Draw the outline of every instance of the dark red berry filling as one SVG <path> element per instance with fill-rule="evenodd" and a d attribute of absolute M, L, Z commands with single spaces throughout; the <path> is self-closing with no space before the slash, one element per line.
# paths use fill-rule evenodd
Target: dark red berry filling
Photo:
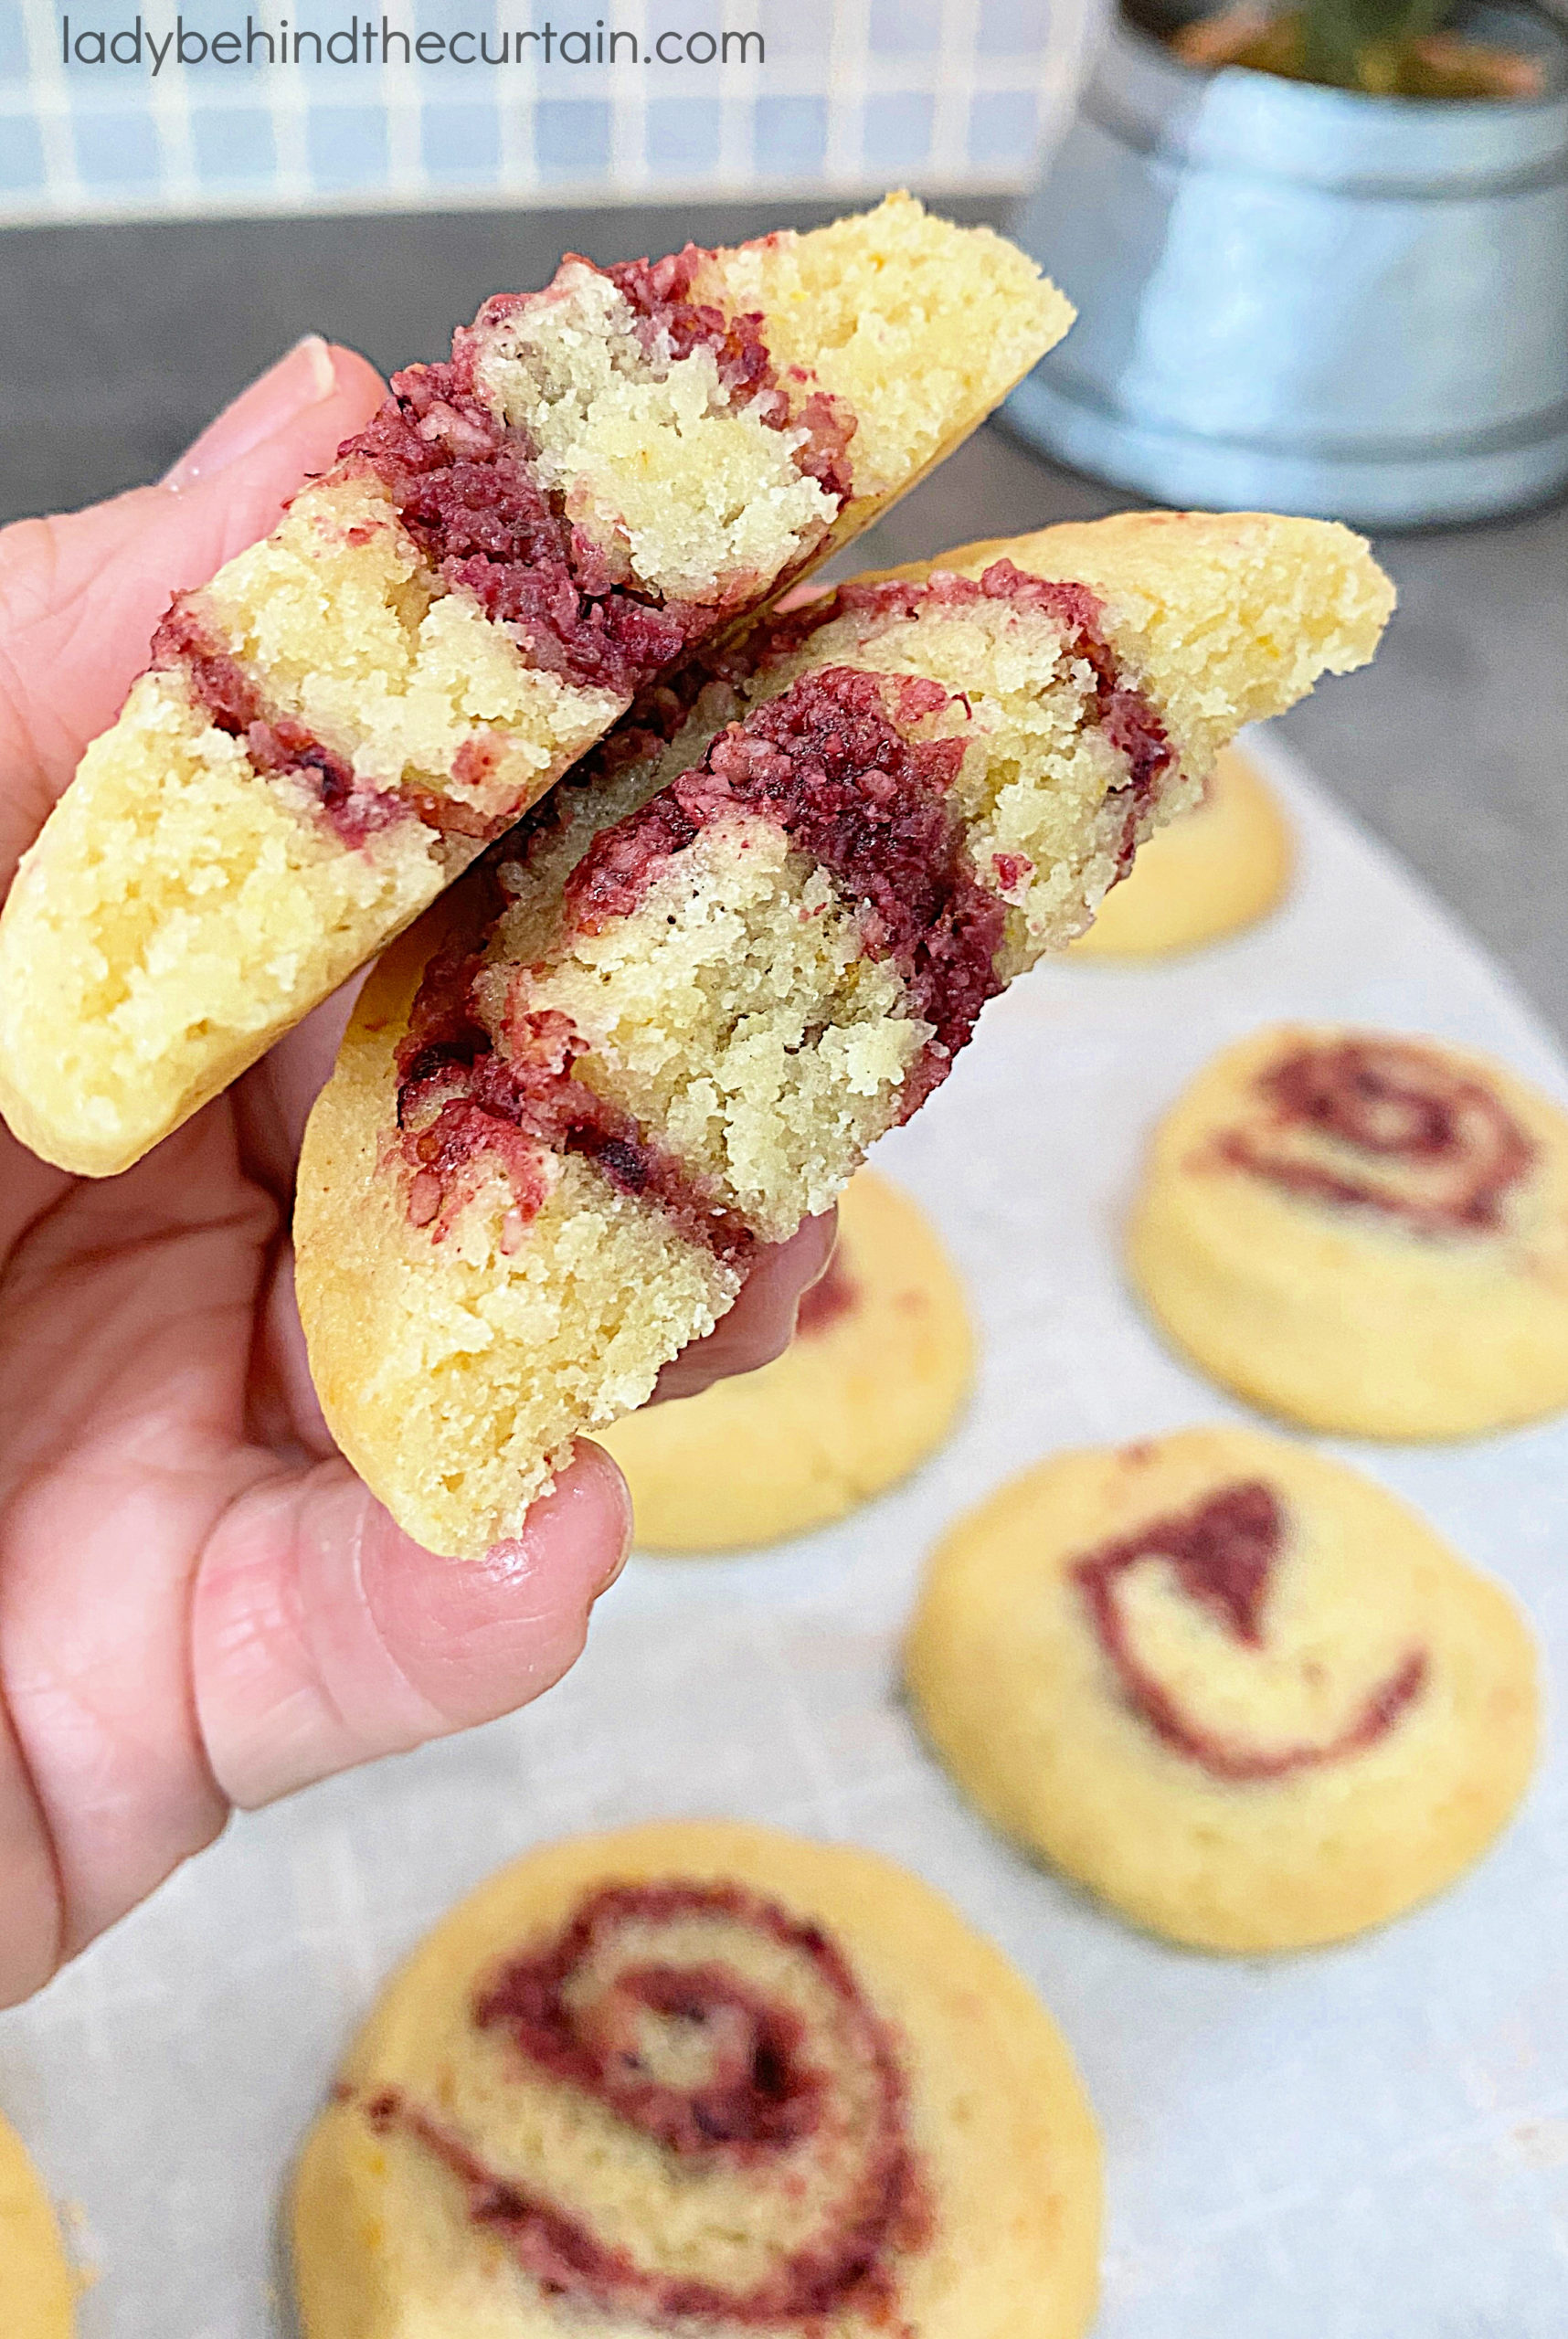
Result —
<path fill-rule="evenodd" d="M 1005 906 L 970 875 L 962 857 L 963 831 L 948 800 L 963 753 L 962 738 L 911 741 L 903 730 L 949 704 L 939 685 L 922 680 L 896 681 L 842 666 L 811 672 L 715 738 L 700 764 L 662 790 L 644 809 L 599 834 L 567 884 L 568 907 L 589 932 L 634 908 L 658 869 L 715 820 L 737 810 L 768 818 L 827 872 L 857 910 L 866 953 L 894 960 L 905 980 L 912 1015 L 932 1025 L 934 1034 L 904 1087 L 906 1115 L 944 1078 L 984 1003 L 1001 988 L 993 961 L 1005 927 Z"/>
<path fill-rule="evenodd" d="M 670 2324 L 689 2320 L 764 2328 L 821 2317 L 861 2316 L 890 2329 L 896 2302 L 895 2254 L 918 2249 L 931 2230 L 928 2200 L 908 2133 L 906 2092 L 892 2035 L 865 2000 L 848 1962 L 828 1934 L 736 1883 L 609 1884 L 590 1894 L 556 1940 L 506 1964 L 479 1994 L 472 2013 L 480 2029 L 499 2029 L 531 2068 L 596 2100 L 679 2162 L 723 2164 L 765 2175 L 786 2153 L 845 2118 L 829 2069 L 814 2059 L 808 2021 L 728 1968 L 719 1956 L 689 1963 L 631 1961 L 594 1980 L 625 1929 L 713 1919 L 745 1927 L 807 1961 L 839 2007 L 839 2026 L 873 2082 L 857 2169 L 810 2245 L 782 2258 L 760 2286 L 740 2292 L 701 2277 L 651 2271 L 575 2215 L 511 2179 L 497 2178 L 450 2129 L 387 2090 L 365 2103 L 373 2127 L 402 2126 L 445 2164 L 466 2188 L 470 2217 L 498 2237 L 545 2289 L 579 2305 Z M 705 2049 L 701 2075 L 683 2089 L 657 2080 L 640 2050 L 648 2018 L 674 2025 Z"/>
<path fill-rule="evenodd" d="M 988 599 L 1001 600 L 1046 619 L 1061 634 L 1067 655 L 1088 665 L 1096 680 L 1087 716 L 1126 757 L 1129 767 L 1125 817 L 1118 852 L 1118 879 L 1130 869 L 1142 821 L 1162 782 L 1177 770 L 1178 757 L 1157 709 L 1143 693 L 1127 683 L 1107 635 L 1105 605 L 1086 586 L 1034 577 L 1001 558 L 974 580 L 938 569 L 921 580 L 892 579 L 867 585 L 851 585 L 773 623 L 758 651 L 762 658 L 789 653 L 832 619 L 845 614 L 909 618 L 930 607 L 966 608 Z M 998 883 L 1008 889 L 1029 866 L 1021 861 L 1011 876 L 998 873 Z"/>
<path fill-rule="evenodd" d="M 152 667 L 182 671 L 191 698 L 217 729 L 242 742 L 253 767 L 265 777 L 291 778 L 305 786 L 345 846 L 358 847 L 373 833 L 408 815 L 411 810 L 397 794 L 360 781 L 349 764 L 318 741 L 302 722 L 270 707 L 244 664 L 218 647 L 191 603 L 183 598 L 174 603 L 152 639 Z"/>
<path fill-rule="evenodd" d="M 1272 1488 L 1259 1480 L 1223 1487 L 1186 1514 L 1159 1520 L 1075 1562 L 1072 1573 L 1128 1705 L 1163 1743 L 1224 1782 L 1259 1782 L 1328 1764 L 1364 1751 L 1383 1737 L 1422 1692 L 1428 1674 L 1425 1653 L 1415 1649 L 1373 1694 L 1349 1725 L 1328 1742 L 1267 1750 L 1217 1737 L 1189 1717 L 1173 1693 L 1143 1664 L 1130 1639 L 1117 1593 L 1128 1572 L 1152 1561 L 1169 1562 L 1185 1596 L 1209 1610 L 1230 1637 L 1249 1648 L 1264 1646 L 1262 1607 L 1284 1541 L 1285 1518 Z"/>
<path fill-rule="evenodd" d="M 529 438 L 500 422 L 476 393 L 476 366 L 487 333 L 546 294 L 497 296 L 486 303 L 473 327 L 457 334 L 450 362 L 410 367 L 392 376 L 391 397 L 368 426 L 339 450 L 340 464 L 369 469 L 388 490 L 405 527 L 448 584 L 471 591 L 487 616 L 509 629 L 533 663 L 583 687 L 600 687 L 629 698 L 769 579 L 726 579 L 720 605 L 667 602 L 630 577 L 621 557 L 591 542 L 538 482 Z M 853 416 L 822 393 L 810 394 L 795 411 L 776 377 L 757 315 L 726 318 L 721 308 L 691 298 L 693 280 L 709 255 L 691 248 L 657 264 L 640 260 L 606 272 L 631 303 L 651 356 L 659 344 L 676 358 L 708 345 L 733 401 L 754 407 L 769 427 L 806 429 L 797 464 L 842 505 L 852 490 L 846 448 L 854 428 Z"/>
<path fill-rule="evenodd" d="M 1321 1201 L 1379 1209 L 1425 1233 L 1490 1232 L 1502 1225 L 1505 1200 L 1533 1169 L 1537 1148 L 1489 1086 L 1447 1063 L 1438 1052 L 1405 1040 L 1349 1039 L 1307 1044 L 1287 1053 L 1259 1074 L 1256 1086 L 1273 1109 L 1274 1131 L 1232 1130 L 1221 1140 L 1222 1158 L 1291 1192 Z M 1353 1162 L 1309 1158 L 1291 1148 L 1288 1138 L 1319 1138 L 1365 1157 L 1369 1174 L 1359 1175 Z M 1370 1173 L 1378 1168 L 1418 1173 L 1408 1189 Z"/>
<path fill-rule="evenodd" d="M 756 1240 L 735 1214 L 711 1202 L 678 1161 L 648 1139 L 634 1118 L 573 1074 L 586 1046 L 567 1016 L 553 1011 L 508 1012 L 500 1049 L 480 1012 L 474 992 L 487 942 L 504 905 L 499 887 L 483 871 L 469 881 L 470 931 L 431 958 L 396 1053 L 397 1148 L 410 1175 L 408 1205 L 410 1221 L 442 1240 L 486 1162 L 500 1163 L 511 1185 L 517 1232 L 536 1215 L 549 1193 L 548 1156 L 573 1153 L 590 1160 L 619 1191 L 644 1198 L 662 1211 L 688 1239 L 703 1244 L 726 1264 L 743 1265 Z"/>

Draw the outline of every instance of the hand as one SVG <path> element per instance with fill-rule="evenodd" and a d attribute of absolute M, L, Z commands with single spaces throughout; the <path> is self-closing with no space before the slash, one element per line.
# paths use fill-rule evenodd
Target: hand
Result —
<path fill-rule="evenodd" d="M 129 1172 L 108 1181 L 79 1181 L 40 1162 L 0 1128 L 0 2005 L 25 1995 L 221 1830 L 231 1805 L 254 1805 L 350 1765 L 491 1719 L 537 1696 L 577 1658 L 593 1602 L 620 1572 L 630 1535 L 627 1492 L 608 1456 L 587 1445 L 518 1537 L 475 1564 L 434 1559 L 404 1536 L 334 1450 L 312 1392 L 295 1306 L 287 1227 L 299 1137 L 348 1012 L 342 997 L 313 1015 L 244 1078 Z M 162 483 L 67 517 L 24 522 L 0 534 L 0 889 L 95 735 L 111 721 L 170 598 L 272 527 L 283 501 L 381 402 L 382 383 L 360 357 L 304 341 L 222 415 Z M 819 1221 L 767 1257 L 722 1328 L 670 1370 L 669 1392 L 763 1363 L 788 1341 L 800 1294 L 827 1263 L 832 1231 Z"/>

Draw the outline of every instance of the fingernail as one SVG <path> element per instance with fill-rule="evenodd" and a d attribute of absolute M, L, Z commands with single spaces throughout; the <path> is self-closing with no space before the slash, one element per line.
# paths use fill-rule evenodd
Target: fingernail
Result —
<path fill-rule="evenodd" d="M 623 1572 L 632 1550 L 634 1539 L 634 1519 L 630 1494 L 624 1478 L 618 1471 L 620 1480 L 623 1517 L 620 1553 L 605 1575 L 594 1597 L 596 1601 L 609 1591 Z"/>
<path fill-rule="evenodd" d="M 277 363 L 227 407 L 165 474 L 162 486 L 177 492 L 211 478 L 260 445 L 295 418 L 331 396 L 338 385 L 332 352 L 319 333 L 304 336 Z"/>

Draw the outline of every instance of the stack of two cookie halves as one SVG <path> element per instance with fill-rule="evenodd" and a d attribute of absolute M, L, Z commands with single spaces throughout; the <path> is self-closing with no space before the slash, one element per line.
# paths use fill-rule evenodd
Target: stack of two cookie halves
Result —
<path fill-rule="evenodd" d="M 95 744 L 18 875 L 0 928 L 0 1103 L 19 1135 L 65 1167 L 104 1175 L 132 1162 L 424 911 L 369 984 L 304 1146 L 296 1222 L 300 1297 L 319 1394 L 341 1446 L 402 1524 L 432 1550 L 467 1556 L 511 1534 L 580 1435 L 641 1405 L 663 1363 L 733 1303 L 754 1252 L 832 1201 L 874 1141 L 941 1083 L 988 997 L 1083 928 L 1157 821 L 1191 802 L 1234 731 L 1371 656 L 1393 596 L 1359 539 L 1325 523 L 1147 513 L 976 547 L 776 616 L 774 601 L 953 448 L 1070 322 L 1066 304 L 1007 243 L 898 198 L 819 233 L 603 270 L 572 259 L 542 294 L 492 299 L 445 364 L 399 374 L 385 410 L 292 504 L 278 532 L 175 605 L 117 726 Z"/>

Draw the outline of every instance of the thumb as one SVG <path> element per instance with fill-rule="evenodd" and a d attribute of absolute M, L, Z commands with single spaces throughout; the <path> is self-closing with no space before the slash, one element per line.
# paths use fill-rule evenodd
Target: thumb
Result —
<path fill-rule="evenodd" d="M 599 1448 L 584 1444 L 551 1494 L 531 1508 L 520 1536 L 473 1562 L 435 1557 L 410 1541 L 339 1459 L 268 1481 L 239 1497 L 207 1541 L 193 1598 L 192 1659 L 196 1708 L 208 1761 L 222 1792 L 242 1806 L 254 1806 L 344 1768 L 493 1719 L 531 1700 L 560 1678 L 580 1654 L 593 1602 L 619 1572 L 630 1540 L 630 1504 L 619 1471 Z"/>
<path fill-rule="evenodd" d="M 379 377 L 363 358 L 312 336 L 302 341 L 221 414 L 163 482 L 73 513 L 19 522 L 0 533 L 0 884 L 71 776 L 85 745 L 111 723 L 134 676 L 145 667 L 151 635 L 175 593 L 204 582 L 232 555 L 270 531 L 289 497 L 313 474 L 328 468 L 340 443 L 363 426 L 386 395 Z"/>

